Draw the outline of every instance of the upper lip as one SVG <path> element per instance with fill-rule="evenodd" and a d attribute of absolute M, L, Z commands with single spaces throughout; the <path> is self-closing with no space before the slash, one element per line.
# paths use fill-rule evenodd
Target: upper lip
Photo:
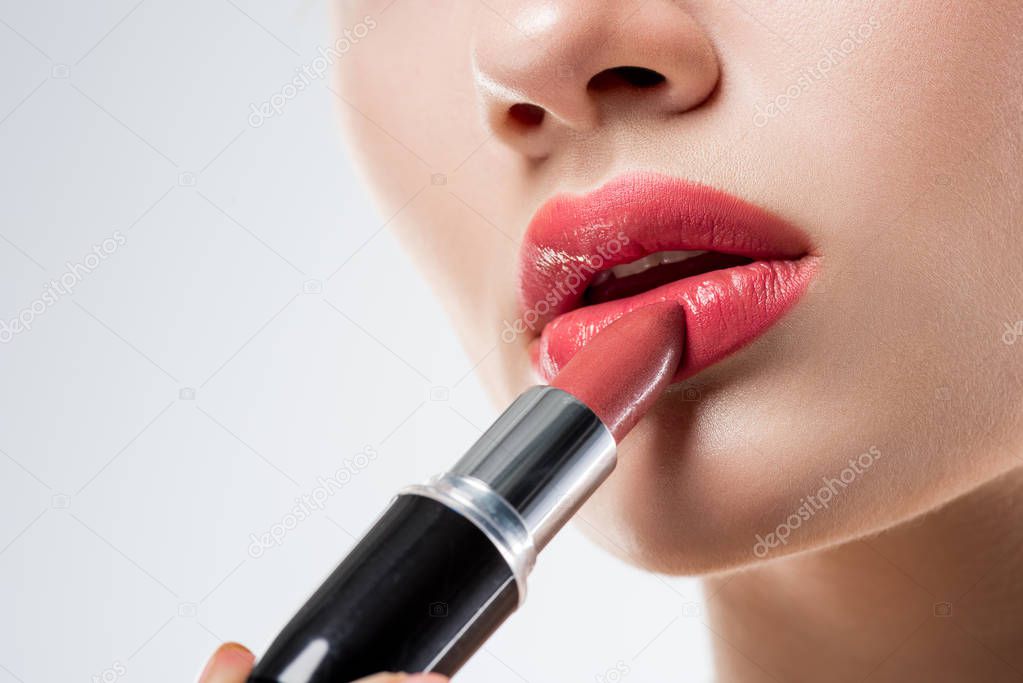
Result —
<path fill-rule="evenodd" d="M 553 197 L 538 209 L 526 231 L 520 256 L 519 299 L 533 332 L 538 334 L 549 320 L 583 305 L 583 295 L 600 273 L 660 251 L 710 251 L 740 256 L 753 260 L 798 259 L 810 252 L 806 237 L 790 224 L 771 213 L 725 192 L 686 180 L 651 174 L 636 174 L 620 177 L 585 195 L 564 194 Z"/>

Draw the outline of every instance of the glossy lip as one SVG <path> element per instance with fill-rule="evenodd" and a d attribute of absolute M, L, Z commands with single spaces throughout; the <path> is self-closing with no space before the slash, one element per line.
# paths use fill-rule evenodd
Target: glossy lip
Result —
<path fill-rule="evenodd" d="M 523 322 L 538 336 L 529 343 L 535 370 L 548 381 L 577 351 L 606 326 L 635 309 L 658 302 L 674 301 L 683 307 L 686 315 L 685 350 L 675 381 L 689 377 L 741 348 L 764 332 L 798 300 L 815 274 L 819 258 L 810 253 L 808 240 L 801 232 L 775 215 L 724 192 L 692 182 L 654 174 L 634 174 L 621 177 L 586 195 L 558 195 L 540 207 L 527 229 L 520 257 L 519 293 Z M 584 292 L 600 272 L 660 251 L 707 250 L 752 258 L 754 262 L 685 278 L 633 296 L 588 306 L 582 301 Z"/>

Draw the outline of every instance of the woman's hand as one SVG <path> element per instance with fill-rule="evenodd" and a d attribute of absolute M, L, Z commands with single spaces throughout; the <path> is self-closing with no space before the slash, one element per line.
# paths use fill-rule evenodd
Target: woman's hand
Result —
<path fill-rule="evenodd" d="M 255 657 L 248 649 L 238 643 L 225 643 L 219 647 L 209 660 L 199 677 L 198 683 L 244 683 L 253 665 Z M 437 674 L 404 674 L 380 673 L 354 683 L 446 683 L 447 679 Z"/>

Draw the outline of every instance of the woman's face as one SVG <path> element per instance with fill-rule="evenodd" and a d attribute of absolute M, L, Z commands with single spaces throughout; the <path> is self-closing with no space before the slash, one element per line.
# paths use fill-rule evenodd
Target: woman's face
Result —
<path fill-rule="evenodd" d="M 345 1 L 337 20 L 346 46 L 335 87 L 351 143 L 382 203 L 383 214 L 442 299 L 484 381 L 501 404 L 536 381 L 535 357 L 548 373 L 606 322 L 651 299 L 676 299 L 687 310 L 687 372 L 621 446 L 619 467 L 582 512 L 596 541 L 640 566 L 681 574 L 714 571 L 855 538 L 929 510 L 1019 464 L 1023 369 L 1023 177 L 1023 57 L 1018 34 L 1023 8 L 1018 1 L 901 3 L 786 0 L 452 1 Z M 657 252 L 709 250 L 720 255 L 657 272 L 654 284 L 623 280 L 629 269 L 614 272 L 627 297 L 594 274 L 558 279 L 616 239 L 629 245 L 596 265 L 618 265 Z"/>

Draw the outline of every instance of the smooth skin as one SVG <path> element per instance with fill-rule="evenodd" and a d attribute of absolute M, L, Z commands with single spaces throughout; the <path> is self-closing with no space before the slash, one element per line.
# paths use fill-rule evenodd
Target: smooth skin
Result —
<path fill-rule="evenodd" d="M 350 143 L 391 229 L 435 289 L 496 404 L 503 405 L 534 381 L 527 350 L 529 335 L 502 342 L 503 323 L 519 316 L 516 269 L 519 242 L 535 209 L 556 193 L 591 190 L 626 172 L 652 171 L 711 185 L 770 210 L 807 233 L 821 266 L 815 283 L 784 319 L 747 347 L 670 391 L 622 445 L 619 469 L 581 512 L 587 533 L 611 552 L 649 571 L 704 576 L 709 627 L 720 681 L 1020 681 L 1023 677 L 1023 311 L 1023 4 L 1016 0 L 850 0 L 352 0 L 337 4 L 338 35 L 349 41 L 332 86 Z M 872 448 L 879 454 L 807 520 L 796 514 L 806 500 Z M 665 78 L 656 88 L 639 88 L 597 76 L 617 67 L 642 67 Z M 781 529 L 786 538 L 761 556 L 756 540 Z"/>

